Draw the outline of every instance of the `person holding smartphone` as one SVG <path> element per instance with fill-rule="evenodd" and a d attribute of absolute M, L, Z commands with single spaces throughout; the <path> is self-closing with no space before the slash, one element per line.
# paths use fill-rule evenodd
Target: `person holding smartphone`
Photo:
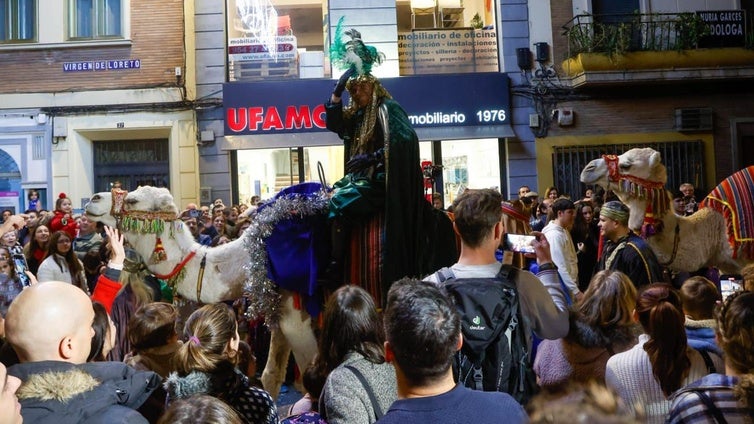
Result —
<path fill-rule="evenodd" d="M 18 277 L 15 271 L 15 267 L 12 259 L 3 257 L 4 258 L 0 258 L 0 314 L 3 318 L 6 315 L 8 308 L 17 295 L 22 291 L 24 286 Z"/>

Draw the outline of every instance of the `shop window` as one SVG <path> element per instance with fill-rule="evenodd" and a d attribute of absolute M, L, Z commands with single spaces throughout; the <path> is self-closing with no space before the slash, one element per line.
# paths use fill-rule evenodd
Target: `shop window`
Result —
<path fill-rule="evenodd" d="M 37 22 L 36 18 L 37 0 L 0 0 L 0 43 L 34 42 L 36 35 L 36 26 Z"/>
<path fill-rule="evenodd" d="M 321 163 L 324 171 L 325 183 L 330 186 L 336 181 L 343 176 L 343 146 L 319 146 L 315 147 L 275 149 L 264 149 L 242 150 L 237 151 L 239 202 L 248 203 L 251 196 L 258 195 L 264 200 L 272 197 L 284 188 L 297 183 L 310 181 L 319 182 L 318 164 Z"/>
<path fill-rule="evenodd" d="M 247 81 L 296 78 L 325 78 L 325 54 L 324 41 L 326 37 L 326 29 L 322 26 L 325 18 L 326 2 L 310 0 L 227 0 L 227 11 L 228 62 L 230 81 Z"/>
<path fill-rule="evenodd" d="M 122 7 L 121 0 L 70 0 L 69 5 L 68 17 L 69 39 L 95 39 L 118 38 L 123 36 L 122 27 L 123 12 Z"/>
<path fill-rule="evenodd" d="M 429 1 L 413 1 L 409 3 L 398 3 L 396 8 L 398 32 L 398 54 L 400 75 L 414 75 L 460 73 L 499 72 L 498 44 L 495 3 L 481 0 L 433 0 Z"/>
<path fill-rule="evenodd" d="M 469 140 L 446 140 L 441 142 L 442 157 L 440 161 L 442 168 L 442 189 L 444 204 L 447 208 L 467 188 L 474 189 L 487 188 L 500 189 L 500 169 L 498 139 L 471 139 Z"/>

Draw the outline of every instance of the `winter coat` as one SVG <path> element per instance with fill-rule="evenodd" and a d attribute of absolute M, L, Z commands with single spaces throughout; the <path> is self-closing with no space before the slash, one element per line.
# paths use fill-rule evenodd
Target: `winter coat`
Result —
<path fill-rule="evenodd" d="M 262 389 L 250 385 L 248 378 L 229 363 L 224 363 L 213 373 L 194 371 L 182 377 L 176 372 L 171 373 L 163 385 L 168 392 L 169 399 L 185 398 L 198 394 L 204 394 L 219 398 L 229 405 L 237 412 L 244 422 L 256 424 L 277 424 L 279 419 L 274 401 L 268 393 Z"/>
<path fill-rule="evenodd" d="M 55 210 L 54 214 L 49 223 L 49 228 L 51 234 L 57 231 L 65 231 L 70 237 L 72 241 L 76 238 L 78 230 L 78 225 L 75 219 L 71 218 L 65 218 L 65 213 L 59 210 Z"/>
<path fill-rule="evenodd" d="M 330 424 L 367 424 L 374 423 L 376 414 L 369 397 L 367 390 L 352 371 L 345 366 L 351 366 L 360 371 L 368 383 L 384 415 L 390 406 L 397 398 L 397 385 L 394 367 L 391 363 L 385 362 L 381 364 L 372 363 L 358 352 L 349 352 L 342 363 L 329 374 L 321 395 L 320 406 L 320 412 Z"/>
<path fill-rule="evenodd" d="M 637 340 L 632 327 L 606 328 L 598 328 L 592 327 L 581 321 L 576 313 L 572 312 L 570 318 L 570 330 L 566 338 L 555 340 L 543 340 L 538 347 L 534 365 L 534 370 L 538 377 L 538 383 L 543 387 L 552 387 L 559 386 L 572 382 L 586 382 L 592 379 L 605 383 L 605 366 L 608 360 L 613 354 L 625 351 L 636 344 Z"/>
<path fill-rule="evenodd" d="M 50 254 L 40 265 L 37 274 L 37 278 L 39 282 L 56 281 L 60 281 L 70 283 L 80 288 L 88 293 L 88 287 L 86 277 L 83 269 L 76 274 L 72 274 L 65 257 L 58 254 Z"/>
<path fill-rule="evenodd" d="M 109 362 L 86 363 L 78 365 L 60 361 L 42 361 L 17 364 L 8 369 L 8 374 L 19 378 L 23 382 L 16 394 L 22 407 L 21 412 L 25 422 L 40 424 L 144 423 L 148 422 L 136 409 L 142 406 L 154 391 L 160 387 L 161 378 L 153 372 L 137 371 L 123 363 Z"/>
<path fill-rule="evenodd" d="M 714 319 L 702 320 L 694 320 L 687 316 L 685 320 L 685 327 L 688 343 L 689 346 L 697 350 L 715 354 L 722 357 L 723 353 L 716 341 L 715 336 L 716 321 Z M 716 370 L 721 373 L 724 370 Z"/>

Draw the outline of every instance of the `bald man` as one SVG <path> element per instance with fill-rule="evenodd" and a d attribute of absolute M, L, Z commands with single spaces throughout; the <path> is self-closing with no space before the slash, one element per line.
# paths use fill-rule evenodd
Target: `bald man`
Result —
<path fill-rule="evenodd" d="M 91 301 L 83 291 L 68 283 L 51 281 L 33 285 L 17 296 L 7 312 L 5 327 L 7 339 L 18 355 L 20 363 L 9 368 L 8 374 L 17 377 L 23 382 L 17 393 L 22 409 L 22 415 L 26 422 L 59 424 L 99 422 L 142 423 L 148 422 L 136 409 L 144 406 L 150 410 L 140 410 L 153 418 L 160 413 L 145 403 L 160 385 L 161 378 L 153 372 L 137 371 L 122 363 L 114 362 L 86 363 L 94 333 L 92 326 L 94 315 Z"/>

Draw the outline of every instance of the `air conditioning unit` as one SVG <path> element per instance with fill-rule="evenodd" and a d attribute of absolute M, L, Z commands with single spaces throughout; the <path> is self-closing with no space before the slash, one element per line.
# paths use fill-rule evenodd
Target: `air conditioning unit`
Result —
<path fill-rule="evenodd" d="M 675 110 L 675 130 L 686 132 L 703 131 L 711 131 L 713 127 L 714 114 L 712 108 L 680 108 Z"/>

